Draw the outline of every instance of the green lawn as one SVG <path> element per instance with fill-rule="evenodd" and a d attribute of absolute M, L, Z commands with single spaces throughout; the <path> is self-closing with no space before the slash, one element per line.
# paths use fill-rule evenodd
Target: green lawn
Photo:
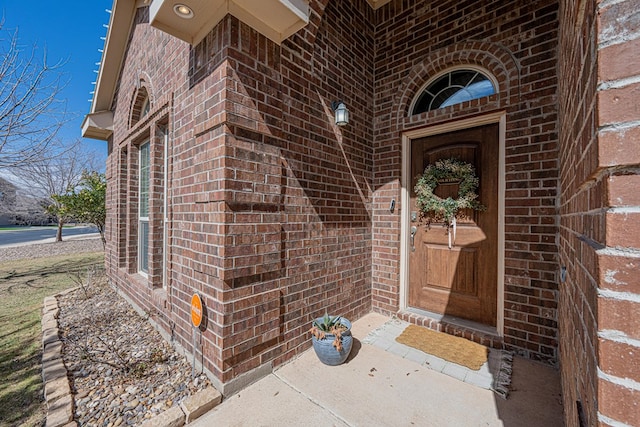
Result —
<path fill-rule="evenodd" d="M 10 231 L 19 230 L 27 228 L 28 227 L 18 226 L 0 226 L 0 231 Z"/>
<path fill-rule="evenodd" d="M 34 226 L 20 226 L 8 225 L 6 226 L 0 226 L 0 231 L 16 231 L 35 228 L 57 228 L 57 225 Z M 73 228 L 80 225 L 64 225 L 63 228 Z"/>
<path fill-rule="evenodd" d="M 44 418 L 43 390 L 41 372 L 41 327 L 42 305 L 44 297 L 52 295 L 76 285 L 70 273 L 79 272 L 83 273 L 91 266 L 102 266 L 104 261 L 103 252 L 95 253 L 69 255 L 31 260 L 23 260 L 0 263 L 0 426 L 41 426 Z"/>

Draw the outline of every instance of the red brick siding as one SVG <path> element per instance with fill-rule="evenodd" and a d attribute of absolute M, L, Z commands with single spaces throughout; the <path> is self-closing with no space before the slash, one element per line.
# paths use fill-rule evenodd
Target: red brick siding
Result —
<path fill-rule="evenodd" d="M 584 413 L 584 419 L 588 425 L 595 425 L 597 417 L 597 375 L 596 308 L 595 251 L 599 241 L 602 246 L 604 234 L 598 220 L 592 217 L 598 214 L 604 200 L 596 198 L 591 201 L 589 196 L 598 187 L 594 181 L 587 187 L 582 186 L 595 171 L 594 161 L 597 157 L 595 113 L 593 106 L 596 89 L 596 59 L 593 55 L 593 32 L 595 28 L 595 2 L 576 1 L 562 3 L 560 19 L 563 24 L 560 35 L 559 72 L 562 76 L 559 86 L 559 100 L 560 116 L 561 208 L 560 246 L 561 264 L 567 268 L 567 281 L 561 286 L 560 305 L 560 348 L 566 425 L 580 425 L 576 402 L 580 400 Z"/>
<path fill-rule="evenodd" d="M 561 2 L 560 73 L 560 97 L 561 222 L 560 237 L 561 264 L 567 267 L 567 282 L 561 285 L 560 318 L 562 377 L 566 425 L 577 425 L 579 417 L 575 401 L 581 401 L 586 425 L 640 425 L 638 401 L 640 374 L 639 324 L 638 315 L 640 295 L 637 270 L 640 254 L 637 236 L 640 226 L 637 214 L 637 167 L 640 162 L 636 145 L 640 112 L 636 103 L 640 70 L 638 59 L 638 1 L 625 1 L 609 4 L 585 0 Z"/>
<path fill-rule="evenodd" d="M 189 301 L 194 290 L 201 293 L 208 311 L 208 323 L 202 338 L 206 365 L 222 383 L 267 362 L 281 363 L 308 347 L 307 330 L 312 318 L 328 311 L 356 318 L 370 310 L 370 234 L 369 209 L 372 162 L 371 97 L 372 87 L 372 48 L 362 45 L 364 18 L 355 6 L 340 3 L 329 11 L 330 21 L 324 23 L 315 45 L 297 37 L 279 47 L 234 18 L 226 17 L 199 46 L 192 48 L 147 26 L 146 9 L 139 9 L 115 101 L 114 145 L 128 154 L 122 158 L 112 152 L 109 166 L 120 170 L 119 182 L 110 182 L 109 195 L 126 193 L 126 210 L 110 214 L 129 231 L 109 246 L 109 253 L 127 252 L 127 269 L 119 269 L 113 257 L 107 257 L 112 279 L 140 306 L 155 313 L 182 346 L 190 349 Z M 155 178 L 161 178 L 162 142 L 157 128 L 169 110 L 170 142 L 170 194 L 169 309 L 163 310 L 163 301 L 152 288 L 161 284 L 161 271 L 145 280 L 136 274 L 137 146 L 148 134 L 157 144 L 152 150 Z M 153 104 L 147 120 L 129 126 L 129 107 L 140 80 L 146 81 Z M 344 99 L 352 110 L 352 126 L 340 130 L 332 124 L 331 100 Z M 161 231 L 161 180 L 151 190 L 156 210 L 151 220 L 158 239 Z M 160 242 L 151 252 L 156 266 L 161 262 Z M 344 75 L 334 75 L 331 67 L 340 59 Z M 343 52 L 329 63 L 324 50 Z M 309 35 L 318 30 L 310 27 L 302 33 Z M 354 15 L 361 24 L 353 25 Z"/>
<path fill-rule="evenodd" d="M 399 230 L 400 212 L 390 216 L 388 209 L 391 199 L 400 200 L 401 154 L 401 132 L 408 130 L 502 109 L 507 111 L 506 127 L 505 312 L 504 345 L 528 357 L 554 363 L 557 359 L 557 290 L 556 205 L 558 174 L 557 149 L 556 73 L 557 1 L 520 2 L 476 1 L 414 2 L 393 1 L 377 11 L 375 79 L 376 148 L 374 157 L 373 292 L 373 309 L 390 314 L 399 309 Z M 500 93 L 487 98 L 408 117 L 409 104 L 427 80 L 451 66 L 478 65 L 490 71 L 498 80 Z"/>
<path fill-rule="evenodd" d="M 149 282 L 156 288 L 162 287 L 164 274 L 163 271 L 164 233 L 163 229 L 164 207 L 164 135 L 160 128 L 155 126 L 150 130 L 153 132 L 150 138 L 150 174 L 149 207 Z"/>
<path fill-rule="evenodd" d="M 118 254 L 117 262 L 113 262 L 113 267 L 125 268 L 126 264 L 127 249 L 126 246 L 126 234 L 127 226 L 122 226 L 116 227 L 113 221 L 117 219 L 119 224 L 126 224 L 127 213 L 126 210 L 127 187 L 126 187 L 128 172 L 128 154 L 126 149 L 119 149 L 114 153 L 110 154 L 112 167 L 119 173 L 111 178 L 107 176 L 108 189 L 107 216 L 110 220 L 110 226 L 106 228 L 111 231 L 111 238 L 107 240 L 107 246 L 114 252 Z"/>
<path fill-rule="evenodd" d="M 126 268 L 128 273 L 133 273 L 138 271 L 138 255 L 137 251 L 138 243 L 138 215 L 139 205 L 138 201 L 139 185 L 139 145 L 128 147 L 127 154 L 127 170 L 130 171 L 126 178 L 126 217 L 130 220 L 126 222 L 127 230 L 126 239 L 124 245 L 126 249 Z"/>
<path fill-rule="evenodd" d="M 224 317 L 222 362 L 223 382 L 268 362 L 280 364 L 308 347 L 307 331 L 312 318 L 324 314 L 325 310 L 355 319 L 370 310 L 370 250 L 369 193 L 372 167 L 371 92 L 372 86 L 371 51 L 364 43 L 372 43 L 361 32 L 365 25 L 361 10 L 346 1 L 328 5 L 319 30 L 309 28 L 278 46 L 234 18 L 228 16 L 221 25 L 225 28 L 228 45 L 226 53 L 230 73 L 227 89 L 227 125 L 230 132 L 226 140 L 225 166 L 228 172 L 224 196 L 227 220 L 222 310 Z M 334 125 L 330 102 L 343 99 L 352 111 L 351 125 L 342 129 Z M 306 38 L 314 33 L 313 44 Z"/>

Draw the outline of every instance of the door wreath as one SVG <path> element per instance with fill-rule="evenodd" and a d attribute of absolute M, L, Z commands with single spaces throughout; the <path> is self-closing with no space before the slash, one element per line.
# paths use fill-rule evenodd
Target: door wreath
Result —
<path fill-rule="evenodd" d="M 454 158 L 437 160 L 434 164 L 428 165 L 420 176 L 414 188 L 416 195 L 416 201 L 422 219 L 426 219 L 428 226 L 432 222 L 443 222 L 449 234 L 449 248 L 453 247 L 451 231 L 453 231 L 453 239 L 455 243 L 456 219 L 462 217 L 462 210 L 469 209 L 480 211 L 487 209 L 478 201 L 477 189 L 479 184 L 479 180 L 475 173 L 475 169 L 473 165 Z M 432 193 L 440 183 L 459 183 L 458 197 L 454 199 L 449 197 L 443 199 Z"/>

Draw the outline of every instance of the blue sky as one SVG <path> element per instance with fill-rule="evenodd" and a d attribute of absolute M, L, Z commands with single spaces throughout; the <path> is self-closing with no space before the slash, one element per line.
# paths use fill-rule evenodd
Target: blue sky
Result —
<path fill-rule="evenodd" d="M 65 140 L 73 141 L 81 137 L 80 126 L 85 115 L 89 112 L 92 87 L 92 82 L 96 81 L 98 75 L 93 71 L 98 69 L 96 63 L 100 61 L 104 42 L 100 37 L 106 37 L 107 30 L 103 25 L 108 24 L 110 16 L 105 10 L 111 8 L 113 0 L 101 0 L 45 1 L 27 2 L 20 0 L 0 0 L 0 12 L 4 17 L 4 29 L 17 29 L 19 42 L 25 50 L 35 47 L 40 54 L 46 47 L 48 62 L 67 61 L 62 70 L 68 83 L 61 96 L 67 103 L 67 109 L 74 117 L 62 130 L 61 137 Z M 106 142 L 86 139 L 85 143 L 106 157 Z"/>

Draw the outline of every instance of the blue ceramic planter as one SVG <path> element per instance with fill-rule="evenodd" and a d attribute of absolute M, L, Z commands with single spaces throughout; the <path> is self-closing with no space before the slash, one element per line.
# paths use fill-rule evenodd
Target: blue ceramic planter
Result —
<path fill-rule="evenodd" d="M 341 334 L 343 350 L 339 352 L 334 348 L 332 344 L 336 336 L 332 334 L 326 334 L 325 338 L 321 340 L 316 339 L 316 337 L 312 336 L 313 347 L 317 356 L 321 362 L 327 365 L 334 366 L 342 364 L 348 357 L 352 348 L 353 340 L 351 333 L 351 322 L 345 318 L 341 318 L 340 320 L 343 325 L 347 326 L 347 330 Z M 324 318 L 317 318 L 316 322 L 321 323 Z"/>

